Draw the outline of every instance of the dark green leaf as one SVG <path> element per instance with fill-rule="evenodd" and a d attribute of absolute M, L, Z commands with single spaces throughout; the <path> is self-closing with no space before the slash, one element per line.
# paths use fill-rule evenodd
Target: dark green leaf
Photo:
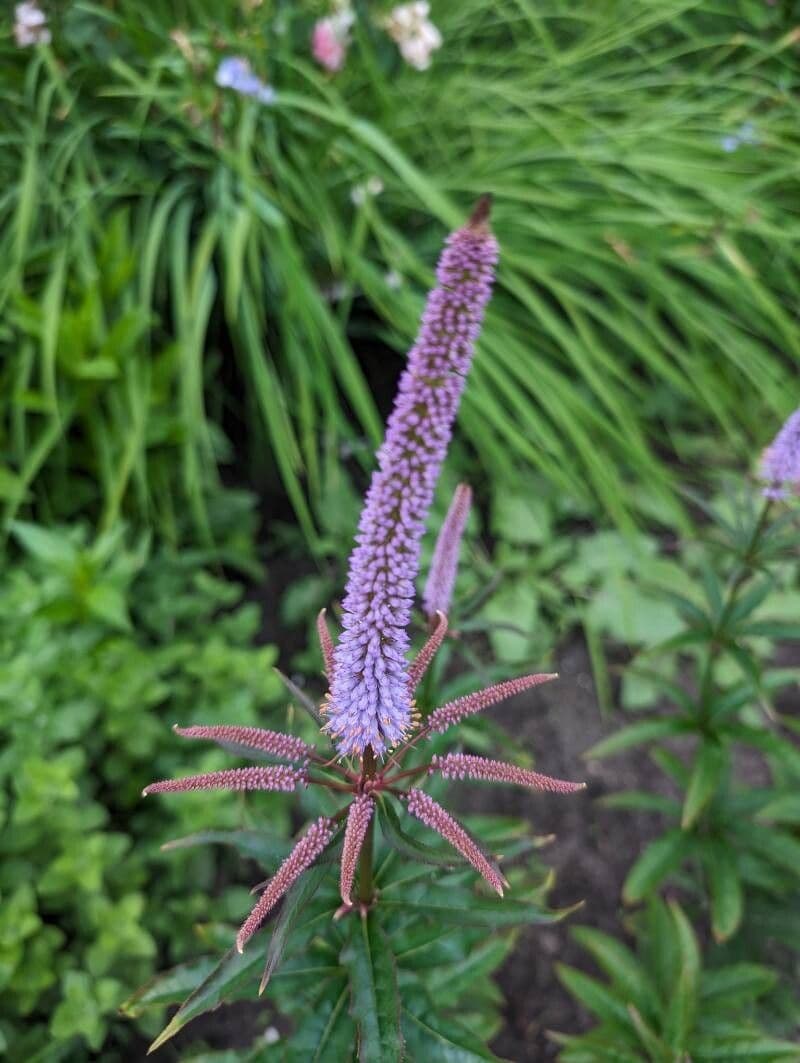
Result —
<path fill-rule="evenodd" d="M 448 890 L 433 888 L 426 893 L 425 901 L 410 901 L 381 898 L 381 908 L 386 911 L 413 914 L 418 917 L 431 919 L 450 924 L 467 926 L 506 927 L 551 923 L 556 922 L 578 909 L 581 905 L 550 912 L 537 904 L 513 900 L 476 898 L 467 902 L 460 898 L 454 900 Z"/>
<path fill-rule="evenodd" d="M 213 1009 L 230 998 L 235 990 L 250 982 L 254 982 L 261 960 L 259 943 L 263 943 L 263 936 L 259 935 L 250 943 L 250 947 L 241 955 L 234 946 L 229 950 L 180 1007 L 178 1011 L 148 1049 L 148 1054 L 153 1052 L 173 1037 L 193 1019 Z"/>
<path fill-rule="evenodd" d="M 215 844 L 233 847 L 244 857 L 255 860 L 267 868 L 276 868 L 288 854 L 291 848 L 291 843 L 271 836 L 262 831 L 248 830 L 225 831 L 221 830 L 201 831 L 166 843 L 161 848 L 165 851 L 186 848 L 207 844 Z"/>
<path fill-rule="evenodd" d="M 723 845 L 716 845 L 709 850 L 703 850 L 709 854 L 704 861 L 708 878 L 711 904 L 712 928 L 715 939 L 720 942 L 726 940 L 734 934 L 741 923 L 744 900 L 742 886 L 734 857 Z"/>
<path fill-rule="evenodd" d="M 452 1019 L 447 1019 L 438 1014 L 427 1014 L 421 1016 L 404 1009 L 402 1017 L 402 1024 L 409 1053 L 410 1060 L 428 1063 L 474 1063 L 485 1060 L 496 1060 L 495 1056 L 478 1044 L 474 1035 Z"/>
<path fill-rule="evenodd" d="M 697 751 L 684 801 L 681 823 L 682 829 L 689 829 L 714 795 L 727 763 L 726 751 L 718 742 L 704 740 Z"/>
<path fill-rule="evenodd" d="M 583 755 L 585 759 L 600 759 L 623 751 L 645 743 L 649 743 L 665 737 L 679 735 L 691 730 L 690 722 L 680 717 L 649 719 L 625 727 L 593 746 Z"/>
<path fill-rule="evenodd" d="M 399 1063 L 403 1058 L 403 1039 L 400 1027 L 400 1000 L 397 987 L 396 965 L 389 941 L 379 924 L 375 911 L 371 911 L 365 918 L 353 918 L 351 936 L 341 955 L 341 962 L 348 970 L 351 999 L 351 1013 L 358 1024 L 359 1036 L 359 1060 L 363 1063 Z"/>
<path fill-rule="evenodd" d="M 648 845 L 635 862 L 626 879 L 623 892 L 624 898 L 628 903 L 634 903 L 641 900 L 654 890 L 669 874 L 680 866 L 692 850 L 691 839 L 682 831 L 674 829 Z"/>
<path fill-rule="evenodd" d="M 263 992 L 282 959 L 291 932 L 305 907 L 314 895 L 329 871 L 325 865 L 310 867 L 294 884 L 283 899 L 280 911 L 275 921 L 269 943 L 264 970 L 259 988 L 259 995 Z"/>
<path fill-rule="evenodd" d="M 378 815 L 381 829 L 387 842 L 402 854 L 414 860 L 441 867 L 452 868 L 458 866 L 462 862 L 453 850 L 439 850 L 417 840 L 403 830 L 399 818 L 390 802 L 384 795 L 380 795 L 378 803 Z"/>

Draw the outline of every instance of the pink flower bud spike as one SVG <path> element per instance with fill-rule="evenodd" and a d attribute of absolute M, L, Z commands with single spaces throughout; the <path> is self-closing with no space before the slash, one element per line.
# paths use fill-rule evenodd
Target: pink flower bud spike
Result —
<path fill-rule="evenodd" d="M 218 771 L 190 776 L 182 779 L 166 780 L 151 784 L 142 791 L 144 796 L 155 793 L 169 793 L 219 789 L 235 791 L 254 790 L 292 792 L 301 784 L 307 784 L 306 770 L 284 765 L 268 767 L 251 767 Z"/>
<path fill-rule="evenodd" d="M 340 880 L 340 889 L 343 905 L 340 910 L 343 914 L 352 907 L 351 894 L 359 857 L 374 810 L 374 799 L 366 794 L 362 794 L 351 803 L 348 814 L 341 859 Z"/>
<path fill-rule="evenodd" d="M 312 824 L 280 866 L 278 870 L 272 878 L 237 935 L 236 946 L 241 954 L 247 942 L 259 928 L 264 919 L 300 876 L 317 858 L 327 845 L 333 835 L 333 823 L 328 819 L 321 817 Z"/>
<path fill-rule="evenodd" d="M 563 794 L 573 793 L 585 789 L 585 783 L 576 783 L 558 779 L 508 763 L 478 756 L 459 753 L 453 753 L 443 756 L 434 755 L 428 773 L 437 772 L 447 779 L 473 779 L 507 783 L 539 791 Z"/>
<path fill-rule="evenodd" d="M 222 725 L 182 727 L 175 725 L 172 730 L 181 737 L 210 740 L 223 745 L 230 744 L 244 747 L 283 759 L 305 762 L 316 754 L 314 748 L 300 738 L 291 735 L 259 728 Z"/>
<path fill-rule="evenodd" d="M 422 790 L 413 789 L 408 792 L 408 811 L 431 829 L 437 832 L 460 853 L 501 897 L 508 883 L 495 866 L 490 862 L 477 844 L 463 827 L 440 805 Z"/>
<path fill-rule="evenodd" d="M 424 608 L 427 616 L 434 617 L 438 612 L 449 613 L 457 572 L 459 551 L 472 500 L 472 490 L 467 484 L 459 484 L 455 492 L 437 539 L 430 570 L 423 597 Z"/>
<path fill-rule="evenodd" d="M 441 733 L 463 719 L 507 698 L 519 694 L 528 689 L 557 678 L 557 673 L 551 674 L 533 674 L 509 680 L 461 697 L 436 709 L 427 720 L 426 728 L 428 732 Z"/>
<path fill-rule="evenodd" d="M 317 619 L 317 630 L 324 662 L 324 666 L 325 674 L 329 684 L 333 681 L 334 667 L 334 656 L 335 648 L 327 625 L 326 614 L 324 607 L 318 614 Z"/>
<path fill-rule="evenodd" d="M 421 681 L 446 635 L 448 628 L 448 619 L 444 612 L 438 611 L 435 615 L 436 624 L 432 633 L 415 658 L 409 668 L 408 676 L 409 690 L 412 694 Z"/>

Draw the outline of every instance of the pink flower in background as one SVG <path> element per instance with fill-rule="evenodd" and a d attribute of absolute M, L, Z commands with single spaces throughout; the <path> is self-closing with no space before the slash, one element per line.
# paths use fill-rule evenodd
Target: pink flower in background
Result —
<path fill-rule="evenodd" d="M 343 67 L 350 41 L 349 32 L 355 17 L 350 7 L 342 7 L 333 14 L 317 21 L 314 26 L 311 39 L 312 55 L 319 65 L 331 73 L 337 72 Z"/>

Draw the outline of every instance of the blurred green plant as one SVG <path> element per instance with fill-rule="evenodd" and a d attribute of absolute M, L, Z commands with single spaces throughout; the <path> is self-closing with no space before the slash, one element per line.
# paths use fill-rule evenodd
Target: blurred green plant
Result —
<path fill-rule="evenodd" d="M 229 802 L 224 810 L 198 795 L 169 810 L 143 806 L 140 791 L 153 774 L 181 772 L 183 751 L 175 746 L 168 724 L 202 722 L 210 717 L 248 724 L 263 718 L 263 707 L 276 701 L 280 687 L 272 671 L 275 649 L 251 647 L 261 621 L 257 605 L 241 603 L 241 587 L 210 574 L 202 554 L 149 554 L 146 538 L 132 543 L 118 526 L 92 540 L 81 530 L 48 529 L 20 522 L 12 528 L 27 557 L 7 570 L 0 581 L 0 893 L 3 902 L 0 917 L 0 1041 L 9 1059 L 79 1061 L 101 1051 L 104 1061 L 131 1058 L 131 1025 L 114 1020 L 120 1003 L 166 954 L 185 957 L 192 923 L 203 912 L 203 896 L 221 872 L 211 855 L 188 850 L 164 867 L 157 855 L 157 842 L 211 823 L 227 828 L 249 826 L 255 805 L 249 801 Z M 280 796 L 268 794 L 262 803 L 276 832 L 288 831 L 288 812 Z M 224 755 L 212 752 L 200 756 L 207 768 L 219 767 Z"/>
<path fill-rule="evenodd" d="M 753 963 L 738 963 L 708 969 L 704 965 L 700 945 L 687 916 L 676 901 L 666 904 L 654 896 L 636 922 L 637 955 L 612 936 L 586 927 L 576 928 L 573 936 L 586 949 L 608 980 L 604 983 L 576 969 L 561 964 L 558 975 L 567 989 L 598 1019 L 598 1026 L 582 1036 L 554 1035 L 564 1047 L 559 1057 L 565 1063 L 672 1063 L 689 1058 L 697 1063 L 738 1059 L 775 1061 L 797 1059 L 797 1044 L 764 1035 L 757 1022 L 755 1003 L 773 987 L 777 978 L 770 968 Z"/>
<path fill-rule="evenodd" d="M 261 977 L 268 983 L 266 999 L 291 1026 L 272 1050 L 288 1061 L 363 1059 L 379 1062 L 402 1059 L 471 1061 L 496 1058 L 482 1046 L 500 1030 L 501 993 L 489 978 L 513 947 L 516 926 L 552 923 L 569 913 L 548 910 L 545 901 L 551 880 L 533 853 L 541 841 L 531 836 L 526 825 L 505 816 L 470 816 L 463 821 L 495 851 L 501 850 L 513 864 L 509 876 L 517 901 L 476 896 L 474 873 L 449 852 L 429 844 L 431 833 L 387 818 L 383 812 L 376 847 L 376 882 L 381 902 L 363 918 L 356 916 L 338 922 L 332 917 L 341 904 L 334 871 L 336 848 L 321 865 L 306 872 L 291 889 L 278 914 L 242 954 L 229 946 L 236 927 L 211 923 L 200 930 L 205 943 L 224 957 L 181 965 L 146 984 L 123 1005 L 123 1012 L 134 1017 L 153 1011 L 162 1015 L 166 1004 L 182 1004 L 152 1046 L 160 1046 L 180 1032 L 189 1022 L 223 1002 L 254 998 Z M 252 1052 L 241 1051 L 236 1058 L 254 1061 L 263 1057 L 264 1028 L 271 1020 L 271 1010 L 262 1006 Z M 244 856 L 252 856 L 252 839 L 242 844 L 234 831 L 228 839 Z M 276 859 L 265 847 L 265 866 L 271 870 Z"/>
<path fill-rule="evenodd" d="M 283 484 L 307 538 L 316 544 L 331 470 L 346 453 L 366 460 L 381 432 L 366 380 L 394 372 L 374 342 L 406 350 L 439 239 L 429 216 L 450 227 L 477 193 L 492 190 L 503 257 L 501 279 L 464 409 L 463 426 L 493 482 L 511 485 L 521 464 L 539 468 L 551 484 L 628 526 L 633 512 L 686 523 L 665 457 L 699 466 L 693 435 L 713 424 L 736 460 L 751 451 L 766 409 L 782 415 L 799 344 L 789 309 L 798 283 L 798 226 L 791 209 L 798 128 L 790 90 L 794 36 L 780 8 L 739 0 L 726 5 L 618 0 L 599 6 L 556 3 L 543 12 L 520 0 L 433 6 L 445 43 L 425 74 L 407 67 L 362 4 L 346 68 L 331 79 L 312 66 L 307 43 L 316 5 L 213 6 L 194 0 L 180 8 L 123 2 L 78 4 L 51 14 L 53 45 L 24 50 L 2 42 L 2 220 L 0 434 L 5 452 L 0 477 L 6 517 L 97 512 L 109 528 L 120 510 L 154 522 L 178 540 L 185 509 L 196 537 L 213 537 L 207 510 L 230 452 L 222 433 L 246 422 L 257 478 Z M 269 108 L 213 86 L 218 59 L 244 53 L 278 91 Z M 370 176 L 383 182 L 382 195 L 362 192 Z M 743 122 L 754 132 L 729 150 Z"/>

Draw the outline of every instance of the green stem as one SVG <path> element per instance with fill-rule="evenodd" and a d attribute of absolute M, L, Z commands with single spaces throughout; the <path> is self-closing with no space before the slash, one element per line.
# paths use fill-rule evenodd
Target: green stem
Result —
<path fill-rule="evenodd" d="M 719 637 L 742 586 L 750 574 L 753 557 L 766 524 L 772 502 L 768 499 L 763 506 L 739 565 L 738 570 L 734 572 L 726 592 L 723 606 L 717 623 L 712 634 L 701 683 L 699 706 L 702 720 L 707 721 L 714 687 L 714 668 L 720 649 Z"/>
<path fill-rule="evenodd" d="M 374 887 L 373 872 L 374 837 L 374 815 L 370 821 L 361 851 L 359 866 L 359 901 L 364 907 L 369 907 L 373 900 Z M 376 773 L 376 760 L 371 746 L 367 746 L 364 752 L 363 763 L 362 779 L 374 778 Z"/>

